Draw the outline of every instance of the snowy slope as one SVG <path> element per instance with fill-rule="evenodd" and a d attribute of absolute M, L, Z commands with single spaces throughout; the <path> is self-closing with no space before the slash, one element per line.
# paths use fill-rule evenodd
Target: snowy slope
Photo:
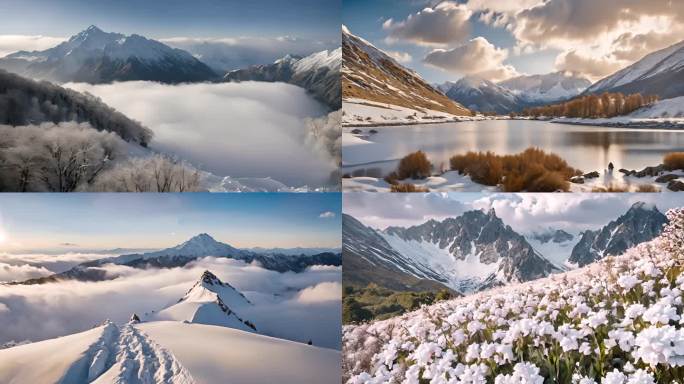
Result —
<path fill-rule="evenodd" d="M 8 383 L 67 383 L 71 384 L 90 383 L 106 384 L 121 383 L 140 383 L 191 384 L 195 382 L 190 374 L 175 358 L 172 354 L 131 325 L 118 326 L 110 322 L 91 330 L 72 335 L 12 348 L 0 351 L 0 376 Z M 35 364 L 38 360 L 42 364 Z"/>
<path fill-rule="evenodd" d="M 613 92 L 619 91 L 624 92 L 639 92 L 643 94 L 656 94 L 663 98 L 670 98 L 684 95 L 684 86 L 680 83 L 684 75 L 684 41 L 663 49 L 649 54 L 635 63 L 597 82 L 587 89 L 585 93 L 599 93 L 608 91 Z"/>
<path fill-rule="evenodd" d="M 643 119 L 678 118 L 684 118 L 684 96 L 661 100 L 650 106 L 645 107 L 631 113 L 628 117 L 632 118 Z"/>
<path fill-rule="evenodd" d="M 12 384 L 40 383 L 49 384 L 55 383 L 74 384 L 88 383 L 109 384 L 117 383 L 126 384 L 245 384 L 268 383 L 294 384 L 307 383 L 339 383 L 340 373 L 340 352 L 254 334 L 229 328 L 176 322 L 155 322 L 133 325 L 118 325 L 108 322 L 103 325 L 85 332 L 7 349 L 0 351 L 0 377 L 3 383 Z"/>
<path fill-rule="evenodd" d="M 136 326 L 155 341 L 169 350 L 190 373 L 198 384 L 261 384 L 265 383 L 296 384 L 310 383 L 325 384 L 339 384 L 341 375 L 340 366 L 341 352 L 227 328 L 195 324 L 186 324 L 174 322 L 151 322 Z"/>
<path fill-rule="evenodd" d="M 0 376 L 4 383 L 11 384 L 36 383 L 57 383 L 62 378 L 77 376 L 77 371 L 87 370 L 89 364 L 85 361 L 78 364 L 90 347 L 96 343 L 102 335 L 104 327 L 98 327 L 85 332 L 44 341 L 19 346 L 7 349 L 0 350 Z M 40 364 L 32 364 L 36 361 L 40 361 Z M 75 364 L 77 369 L 72 369 Z"/>
<path fill-rule="evenodd" d="M 224 283 L 209 271 L 205 271 L 198 282 L 175 304 L 160 311 L 151 317 L 156 320 L 170 320 L 221 326 L 252 332 L 256 330 L 254 324 L 241 316 L 235 311 L 251 305 L 244 295 L 228 283 Z"/>

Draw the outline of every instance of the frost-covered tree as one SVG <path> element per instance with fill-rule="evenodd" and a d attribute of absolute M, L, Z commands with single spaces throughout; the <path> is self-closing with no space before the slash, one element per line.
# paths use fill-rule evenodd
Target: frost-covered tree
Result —
<path fill-rule="evenodd" d="M 305 141 L 309 146 L 331 158 L 335 165 L 341 164 L 341 129 L 340 131 L 342 113 L 340 109 L 323 117 L 310 119 L 306 121 L 307 127 Z"/>
<path fill-rule="evenodd" d="M 166 155 L 158 154 L 148 157 L 131 158 L 116 165 L 98 177 L 91 189 L 97 191 L 134 192 L 194 192 L 200 190 L 200 172 L 185 162 Z"/>
<path fill-rule="evenodd" d="M 0 70 L 0 124 L 5 124 L 13 126 L 34 125 L 46 122 L 58 123 L 72 121 L 89 123 L 91 127 L 99 131 L 114 132 L 126 141 L 146 146 L 152 137 L 152 131 L 141 124 L 129 118 L 107 105 L 98 98 L 87 93 L 80 93 L 45 81 L 40 82 L 25 78 L 15 74 Z"/>
<path fill-rule="evenodd" d="M 23 192 L 32 191 L 72 192 L 90 183 L 118 157 L 122 155 L 125 144 L 115 133 L 93 130 L 89 124 L 72 123 L 57 124 L 45 123 L 38 126 L 0 126 L 0 183 L 2 190 Z"/>

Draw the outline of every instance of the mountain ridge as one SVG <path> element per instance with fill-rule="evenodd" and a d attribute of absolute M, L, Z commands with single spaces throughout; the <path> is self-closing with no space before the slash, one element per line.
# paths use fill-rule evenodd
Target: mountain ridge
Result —
<path fill-rule="evenodd" d="M 69 82 L 85 82 L 95 84 L 137 80 L 158 81 L 164 83 L 198 82 L 215 79 L 217 75 L 213 70 L 187 52 L 180 49 L 170 47 L 160 42 L 136 34 L 126 35 L 118 33 L 107 33 L 92 24 L 91 26 L 54 47 L 41 51 L 19 51 L 0 59 L 0 67 L 25 76 L 62 83 Z"/>
<path fill-rule="evenodd" d="M 62 280 L 98 281 L 116 278 L 117 276 L 111 275 L 102 267 L 108 264 L 123 265 L 135 268 L 168 268 L 181 267 L 195 260 L 205 257 L 229 258 L 249 263 L 258 262 L 263 268 L 279 272 L 285 272 L 289 271 L 298 273 L 313 265 L 341 266 L 342 262 L 340 254 L 325 252 L 308 255 L 304 254 L 299 255 L 261 254 L 236 248 L 216 240 L 206 233 L 202 233 L 176 246 L 152 252 L 128 254 L 84 262 L 66 271 L 48 276 L 8 284 L 40 284 Z"/>
<path fill-rule="evenodd" d="M 471 116 L 470 111 L 466 108 L 450 99 L 430 85 L 415 72 L 401 65 L 395 60 L 367 41 L 360 37 L 352 34 L 347 27 L 342 25 L 342 93 L 343 99 L 353 98 L 366 100 L 378 103 L 395 105 L 416 110 L 433 110 L 461 116 Z"/>

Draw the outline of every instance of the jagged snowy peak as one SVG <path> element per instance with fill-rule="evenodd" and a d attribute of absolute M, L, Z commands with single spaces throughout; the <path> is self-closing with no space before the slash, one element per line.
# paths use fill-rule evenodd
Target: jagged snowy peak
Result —
<path fill-rule="evenodd" d="M 649 54 L 633 64 L 595 83 L 587 89 L 585 93 L 619 92 L 628 93 L 638 92 L 645 95 L 650 94 L 658 95 L 662 98 L 668 98 L 680 96 L 684 96 L 684 41 L 663 49 Z"/>
<path fill-rule="evenodd" d="M 248 68 L 231 71 L 225 74 L 223 79 L 230 82 L 239 81 L 250 81 L 287 82 L 306 89 L 334 110 L 341 108 L 340 71 L 342 59 L 342 52 L 339 48 L 335 50 L 317 52 L 303 58 L 288 55 L 268 65 L 255 65 Z"/>
<path fill-rule="evenodd" d="M 407 228 L 397 227 L 389 227 L 383 233 L 385 238 L 392 247 L 424 267 L 437 273 L 445 278 L 448 285 L 457 290 L 465 292 L 474 291 L 493 286 L 536 279 L 558 271 L 558 269 L 541 256 L 527 241 L 524 237 L 517 233 L 509 226 L 505 225 L 493 209 L 487 212 L 477 210 L 467 212 L 460 216 L 439 221 L 431 220 L 423 224 Z"/>
<path fill-rule="evenodd" d="M 177 303 L 162 310 L 152 315 L 151 320 L 170 320 L 228 327 L 253 332 L 257 330 L 254 323 L 240 316 L 235 310 L 249 306 L 251 302 L 240 292 L 228 283 L 224 283 L 210 271 L 205 271 L 200 278 L 193 286 Z"/>
<path fill-rule="evenodd" d="M 438 86 L 441 91 L 452 100 L 456 101 L 470 109 L 481 112 L 495 112 L 498 114 L 506 114 L 517 110 L 521 108 L 521 102 L 516 94 L 511 91 L 492 82 L 482 78 L 474 76 L 466 76 L 455 82 L 446 82 Z"/>
<path fill-rule="evenodd" d="M 519 97 L 522 102 L 530 104 L 547 103 L 568 99 L 573 97 L 581 93 L 591 85 L 591 82 L 585 78 L 565 72 L 556 72 L 542 75 L 523 75 L 499 82 L 498 85 L 509 90 Z"/>
<path fill-rule="evenodd" d="M 211 80 L 217 76 L 210 68 L 185 51 L 172 48 L 162 43 L 135 34 L 128 36 L 118 33 L 106 33 L 95 26 L 91 26 L 85 30 L 73 36 L 67 41 L 47 50 L 30 52 L 22 51 L 11 54 L 0 60 L 0 67 L 26 76 L 60 82 L 77 81 L 95 83 L 132 80 L 147 80 L 171 83 Z"/>
<path fill-rule="evenodd" d="M 345 258 L 345 274 L 365 273 L 355 266 L 353 272 L 347 269 L 348 255 L 365 260 L 371 265 L 391 272 L 434 281 L 460 292 L 470 292 L 512 282 L 526 281 L 546 276 L 559 270 L 535 251 L 525 238 L 515 232 L 498 218 L 494 212 L 470 211 L 456 218 L 450 218 L 440 222 L 431 220 L 423 224 L 406 228 L 393 226 L 381 231 L 367 227 L 349 215 L 343 216 L 343 250 Z M 375 280 L 380 285 L 382 275 Z"/>
<path fill-rule="evenodd" d="M 342 26 L 342 71 L 343 99 L 361 99 L 384 104 L 389 104 L 417 110 L 429 110 L 449 113 L 455 115 L 470 115 L 470 111 L 447 97 L 441 92 L 430 85 L 415 72 L 401 65 L 395 60 L 366 40 L 351 33 L 347 27 Z"/>
<path fill-rule="evenodd" d="M 571 265 L 584 266 L 608 256 L 621 254 L 626 250 L 638 244 L 651 240 L 660 234 L 664 225 L 668 222 L 667 217 L 658 210 L 655 206 L 641 202 L 637 202 L 631 206 L 629 210 L 617 219 L 611 222 L 599 230 L 583 232 L 579 241 L 573 249 L 568 261 Z"/>

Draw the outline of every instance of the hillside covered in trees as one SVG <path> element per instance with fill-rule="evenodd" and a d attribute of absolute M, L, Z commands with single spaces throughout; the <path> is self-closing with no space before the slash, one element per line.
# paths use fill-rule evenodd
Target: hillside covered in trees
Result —
<path fill-rule="evenodd" d="M 651 105 L 658 101 L 658 97 L 654 95 L 643 96 L 639 93 L 625 95 L 621 93 L 606 93 L 600 95 L 590 94 L 592 95 L 581 96 L 565 102 L 546 106 L 524 109 L 521 115 L 535 117 L 562 117 L 585 118 L 608 118 L 628 114 L 647 105 Z"/>
<path fill-rule="evenodd" d="M 13 126 L 34 125 L 47 122 L 55 123 L 74 121 L 80 123 L 86 122 L 93 128 L 99 131 L 113 132 L 126 141 L 147 146 L 153 134 L 151 130 L 110 107 L 94 96 L 77 92 L 46 82 L 40 82 L 25 78 L 15 74 L 0 70 L 0 124 Z"/>

